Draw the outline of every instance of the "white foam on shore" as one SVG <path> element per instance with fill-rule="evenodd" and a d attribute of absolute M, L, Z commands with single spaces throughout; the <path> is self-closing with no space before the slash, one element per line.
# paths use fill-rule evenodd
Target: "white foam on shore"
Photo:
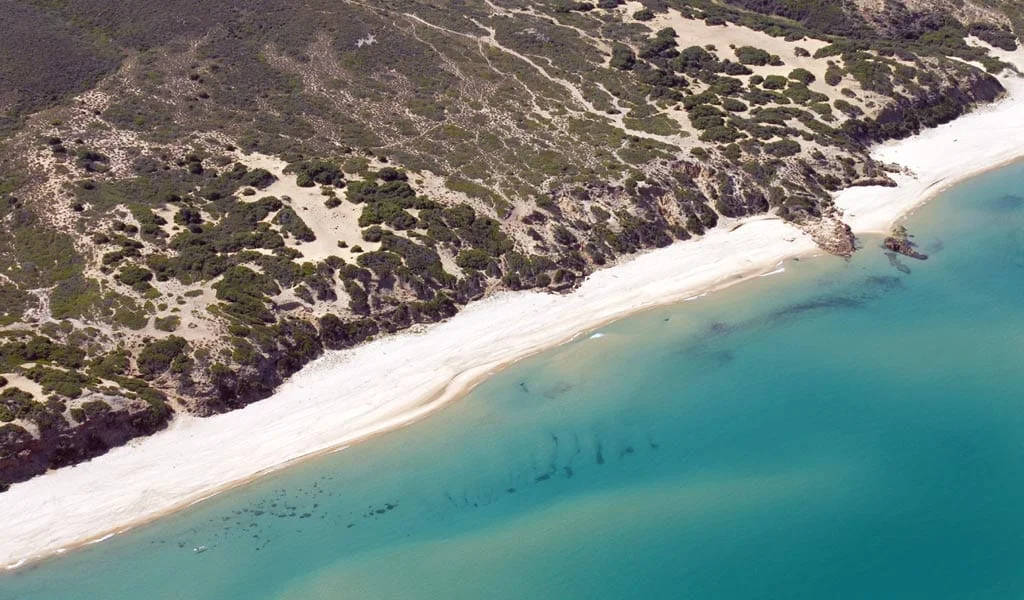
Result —
<path fill-rule="evenodd" d="M 721 226 L 701 238 L 656 250 L 591 275 L 575 292 L 562 296 L 532 292 L 500 293 L 470 305 L 451 320 L 428 327 L 421 333 L 406 333 L 384 338 L 349 351 L 328 353 L 299 372 L 271 398 L 233 412 L 202 419 L 181 415 L 164 431 L 74 467 L 53 471 L 0 493 L 0 514 L 8 515 L 0 539 L 0 564 L 11 570 L 61 549 L 110 538 L 112 533 L 176 510 L 306 456 L 341 448 L 372 435 L 408 424 L 464 393 L 484 377 L 516 359 L 566 341 L 607 322 L 653 306 L 701 298 L 709 290 L 741 280 L 736 275 L 756 275 L 787 258 L 816 250 L 810 238 L 777 219 L 757 218 L 732 232 Z M 913 138 L 881 146 L 874 154 L 880 160 L 904 164 L 916 174 L 897 176 L 897 188 L 854 188 L 838 194 L 837 202 L 856 233 L 883 231 L 936 192 L 979 171 L 1024 155 L 1024 135 L 1013 135 L 1024 127 L 1024 84 L 1015 79 L 1005 83 L 1010 93 L 1005 100 Z"/>

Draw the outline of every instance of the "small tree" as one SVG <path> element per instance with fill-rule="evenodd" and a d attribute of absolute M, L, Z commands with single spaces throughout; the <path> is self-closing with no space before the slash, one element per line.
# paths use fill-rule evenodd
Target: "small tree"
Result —
<path fill-rule="evenodd" d="M 742 46 L 735 49 L 736 56 L 740 63 L 747 65 L 762 66 L 768 65 L 772 60 L 772 55 L 764 50 L 750 46 Z"/>
<path fill-rule="evenodd" d="M 806 85 L 816 80 L 816 78 L 813 73 L 803 68 L 796 68 L 790 72 L 789 79 L 796 80 Z"/>
<path fill-rule="evenodd" d="M 628 47 L 622 44 L 615 44 L 612 49 L 612 56 L 610 60 L 610 67 L 623 70 L 630 70 L 635 66 L 636 58 L 632 50 Z"/>

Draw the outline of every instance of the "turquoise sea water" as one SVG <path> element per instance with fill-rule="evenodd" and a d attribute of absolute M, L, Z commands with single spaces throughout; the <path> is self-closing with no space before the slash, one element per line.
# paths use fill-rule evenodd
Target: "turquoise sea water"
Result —
<path fill-rule="evenodd" d="M 316 459 L 125 535 L 0 578 L 0 599 L 66 599 L 631 598 L 1024 598 L 1024 208 L 1024 164 L 982 176 L 943 195 L 908 221 L 929 261 L 889 260 L 872 237 L 851 261 L 827 258 L 788 262 L 784 274 L 750 282 L 698 300 L 632 317 L 508 369 L 430 419 L 339 453 Z"/>

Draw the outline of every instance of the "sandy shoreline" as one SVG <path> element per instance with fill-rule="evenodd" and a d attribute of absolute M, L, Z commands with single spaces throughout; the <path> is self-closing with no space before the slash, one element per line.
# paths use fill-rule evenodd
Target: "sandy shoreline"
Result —
<path fill-rule="evenodd" d="M 178 417 L 166 431 L 136 441 L 76 467 L 58 470 L 17 485 L 0 495 L 0 514 L 20 516 L 6 521 L 0 541 L 0 566 L 10 568 L 110 536 L 312 455 L 328 452 L 416 420 L 463 394 L 494 371 L 517 360 L 566 341 L 590 329 L 653 306 L 668 304 L 777 269 L 779 261 L 818 250 L 809 237 L 776 218 L 752 218 L 733 231 L 723 226 L 700 238 L 641 255 L 592 275 L 572 294 L 561 296 L 529 292 L 503 293 L 473 304 L 449 321 L 431 326 L 421 333 L 404 333 L 350 350 L 326 355 L 300 371 L 271 398 L 234 412 L 205 419 Z M 884 231 L 920 204 L 956 182 L 1024 156 L 1024 116 L 1024 80 L 1003 80 L 1009 92 L 1007 99 L 913 138 L 880 146 L 872 153 L 878 160 L 900 164 L 915 173 L 896 175 L 898 188 L 854 188 L 838 194 L 836 201 L 856 234 Z"/>

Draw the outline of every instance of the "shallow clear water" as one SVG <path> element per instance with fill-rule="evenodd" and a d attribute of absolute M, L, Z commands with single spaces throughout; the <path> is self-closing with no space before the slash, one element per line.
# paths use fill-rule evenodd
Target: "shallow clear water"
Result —
<path fill-rule="evenodd" d="M 909 223 L 930 260 L 890 262 L 874 237 L 852 261 L 826 258 L 786 262 L 786 271 L 705 298 L 623 320 L 556 350 L 528 359 L 483 384 L 467 397 L 419 424 L 264 479 L 142 529 L 0 578 L 0 598 L 77 599 L 614 598 L 1019 598 L 1024 595 L 1024 351 L 1024 197 L 1024 165 L 1014 165 L 962 185 L 920 211 Z"/>

